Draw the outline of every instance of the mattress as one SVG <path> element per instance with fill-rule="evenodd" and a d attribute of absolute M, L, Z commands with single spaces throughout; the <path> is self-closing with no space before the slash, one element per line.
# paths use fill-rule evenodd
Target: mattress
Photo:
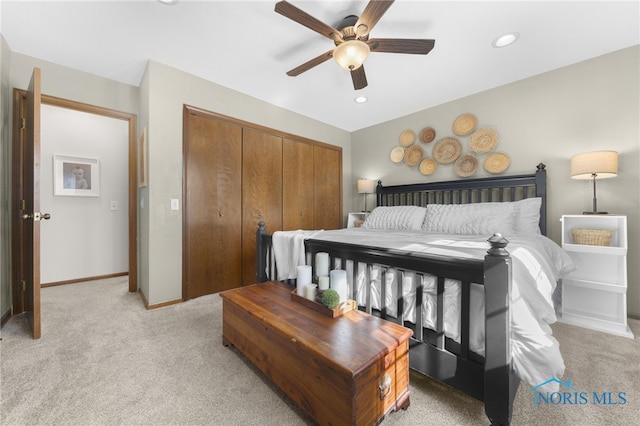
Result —
<path fill-rule="evenodd" d="M 558 280 L 575 268 L 571 259 L 556 243 L 541 234 L 528 233 L 509 236 L 507 249 L 511 255 L 513 279 L 511 292 L 512 344 L 512 356 L 515 373 L 533 387 L 552 378 L 562 378 L 565 368 L 558 342 L 553 336 L 550 325 L 556 321 L 556 312 L 553 301 L 553 296 Z M 356 228 L 317 232 L 313 239 L 392 249 L 466 259 L 483 259 L 490 246 L 485 236 L 431 233 L 422 231 L 403 231 Z M 422 279 L 423 291 L 422 316 L 427 327 L 435 328 L 436 316 L 436 277 L 428 275 L 418 278 L 406 273 L 403 277 L 402 287 L 405 298 L 404 319 L 415 322 L 415 290 L 418 284 L 416 279 Z M 444 300 L 445 308 L 444 327 L 446 336 L 458 342 L 460 337 L 460 282 L 446 278 Z M 484 318 L 483 285 L 471 284 L 470 350 L 484 355 L 484 320 L 473 322 L 473 318 Z M 401 275 L 392 270 L 385 275 L 386 297 L 385 305 L 389 314 L 396 317 L 397 286 L 394 281 Z M 364 305 L 365 289 L 367 285 L 364 266 L 359 266 L 355 284 L 353 280 L 353 264 L 347 263 L 349 286 L 355 286 L 359 304 Z M 379 310 L 382 306 L 380 268 L 374 267 L 370 277 L 372 307 Z M 549 391 L 554 391 L 554 383 L 550 383 Z M 341 267 L 337 259 L 335 267 Z"/>

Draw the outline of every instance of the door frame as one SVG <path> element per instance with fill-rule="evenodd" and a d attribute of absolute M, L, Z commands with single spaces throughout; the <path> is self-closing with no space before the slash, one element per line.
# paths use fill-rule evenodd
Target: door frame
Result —
<path fill-rule="evenodd" d="M 137 182 L 137 115 L 102 107 L 42 94 L 40 103 L 103 116 L 111 118 L 123 120 L 128 122 L 128 234 L 129 292 L 138 292 L 138 241 Z M 12 164 L 21 170 L 14 170 L 12 176 L 21 171 L 23 164 L 20 157 L 16 158 L 17 152 L 15 148 L 20 145 L 23 132 L 20 132 L 22 104 L 26 98 L 26 90 L 14 88 L 14 112 Z M 16 263 L 12 263 L 12 315 L 22 314 L 25 310 L 23 292 L 20 283 L 19 272 Z M 20 202 L 18 189 L 12 181 L 12 234 L 18 224 L 20 211 L 16 208 Z M 22 240 L 12 238 L 12 253 L 20 253 Z"/>

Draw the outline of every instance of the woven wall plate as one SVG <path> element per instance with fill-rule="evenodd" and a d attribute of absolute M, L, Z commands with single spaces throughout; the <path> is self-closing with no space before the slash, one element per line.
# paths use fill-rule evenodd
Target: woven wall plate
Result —
<path fill-rule="evenodd" d="M 426 158 L 420 162 L 420 172 L 424 175 L 431 175 L 436 170 L 437 166 L 437 162 L 431 158 Z"/>
<path fill-rule="evenodd" d="M 406 149 L 404 160 L 407 165 L 412 166 L 417 165 L 422 160 L 424 152 L 422 148 L 418 145 L 413 145 Z"/>
<path fill-rule="evenodd" d="M 458 175 L 462 177 L 466 177 L 470 176 L 474 174 L 476 170 L 478 165 L 478 161 L 476 157 L 470 154 L 466 154 L 458 158 L 455 163 L 455 171 Z"/>
<path fill-rule="evenodd" d="M 433 141 L 436 135 L 436 134 L 435 130 L 431 127 L 426 127 L 421 131 L 420 136 L 420 141 L 423 143 L 429 143 Z"/>
<path fill-rule="evenodd" d="M 506 154 L 501 152 L 497 152 L 490 155 L 485 159 L 484 164 L 484 169 L 490 173 L 500 173 L 505 171 L 509 167 L 510 163 L 510 157 Z"/>
<path fill-rule="evenodd" d="M 477 119 L 474 115 L 469 113 L 465 113 L 457 117 L 454 121 L 452 127 L 454 133 L 459 136 L 465 136 L 470 134 L 475 128 L 477 124 Z"/>
<path fill-rule="evenodd" d="M 496 145 L 498 141 L 498 136 L 496 131 L 492 129 L 486 128 L 482 128 L 484 129 L 477 130 L 471 137 L 469 144 L 469 148 L 473 151 L 477 153 L 486 153 L 492 150 Z"/>
<path fill-rule="evenodd" d="M 439 140 L 435 145 L 432 153 L 433 157 L 438 163 L 443 164 L 449 164 L 457 160 L 461 153 L 462 149 L 460 142 L 455 138 L 448 137 Z"/>
<path fill-rule="evenodd" d="M 404 158 L 405 152 L 404 148 L 400 147 L 396 147 L 392 149 L 390 154 L 390 158 L 392 162 L 397 163 L 401 162 Z"/>
<path fill-rule="evenodd" d="M 399 144 L 402 146 L 407 147 L 411 145 L 415 142 L 416 136 L 415 132 L 409 129 L 407 129 L 402 132 L 399 137 Z"/>

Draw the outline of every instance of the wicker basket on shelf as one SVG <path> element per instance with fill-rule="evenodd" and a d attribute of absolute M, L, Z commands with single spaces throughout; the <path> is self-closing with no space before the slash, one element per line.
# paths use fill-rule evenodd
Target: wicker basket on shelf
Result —
<path fill-rule="evenodd" d="M 608 230 L 598 229 L 591 229 L 575 228 L 571 230 L 574 244 L 584 245 L 603 246 L 609 246 L 611 242 L 612 235 L 612 231 Z"/>

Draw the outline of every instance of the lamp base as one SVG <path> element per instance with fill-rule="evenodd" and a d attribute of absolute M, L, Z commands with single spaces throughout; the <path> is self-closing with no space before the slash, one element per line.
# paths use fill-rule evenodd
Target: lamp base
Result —
<path fill-rule="evenodd" d="M 609 212 L 593 211 L 587 211 L 582 213 L 584 214 L 582 215 L 607 215 L 608 213 Z"/>

